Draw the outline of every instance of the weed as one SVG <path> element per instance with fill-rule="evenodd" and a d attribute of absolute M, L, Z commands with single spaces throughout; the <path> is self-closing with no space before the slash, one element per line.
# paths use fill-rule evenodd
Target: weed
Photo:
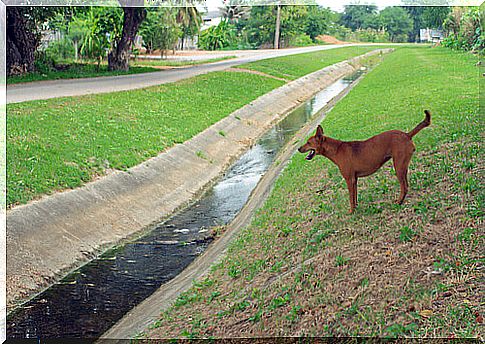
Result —
<path fill-rule="evenodd" d="M 407 226 L 403 226 L 400 231 L 399 240 L 404 243 L 404 242 L 408 242 L 412 240 L 417 234 L 417 231 L 415 231 L 409 227 Z"/>
<path fill-rule="evenodd" d="M 342 255 L 337 255 L 335 259 L 335 265 L 338 266 L 343 266 L 347 264 L 350 260 L 350 258 L 343 257 Z"/>

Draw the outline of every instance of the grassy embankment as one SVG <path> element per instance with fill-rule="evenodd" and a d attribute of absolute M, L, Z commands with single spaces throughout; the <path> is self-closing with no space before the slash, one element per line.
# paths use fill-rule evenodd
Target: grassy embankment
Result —
<path fill-rule="evenodd" d="M 27 82 L 64 79 L 71 79 L 121 75 L 136 74 L 160 71 L 161 67 L 179 67 L 196 65 L 215 62 L 233 58 L 236 56 L 229 56 L 227 57 L 199 60 L 176 61 L 168 60 L 147 60 L 139 59 L 131 62 L 130 70 L 126 71 L 109 71 L 106 63 L 101 64 L 99 70 L 96 67 L 96 63 L 79 63 L 69 62 L 65 64 L 65 69 L 61 70 L 50 70 L 42 72 L 35 72 L 20 76 L 7 77 L 7 84 L 13 84 Z"/>
<path fill-rule="evenodd" d="M 323 124 L 325 135 L 345 140 L 364 139 L 383 131 L 393 129 L 410 130 L 424 118 L 423 109 L 432 110 L 432 125 L 419 133 L 414 139 L 417 151 L 410 165 L 410 194 L 402 206 L 393 203 L 400 189 L 389 162 L 375 175 L 359 180 L 359 205 L 354 215 L 348 215 L 348 192 L 337 168 L 328 160 L 318 157 L 310 162 L 304 160 L 305 155 L 297 153 L 278 180 L 272 193 L 251 224 L 231 245 L 227 254 L 203 280 L 196 281 L 191 289 L 180 296 L 143 337 L 190 337 L 313 336 L 351 336 L 484 337 L 483 217 L 485 204 L 483 147 L 484 117 L 478 113 L 478 70 L 475 56 L 439 48 L 403 48 L 390 55 L 329 113 Z"/>
<path fill-rule="evenodd" d="M 332 53 L 332 50 L 324 50 L 317 52 L 313 52 L 286 56 L 275 59 L 267 59 L 244 64 L 237 67 L 241 68 L 245 68 L 257 71 L 277 77 L 289 80 L 293 80 L 320 69 L 322 64 L 329 65 L 354 57 L 356 51 L 360 51 L 359 55 L 363 54 L 369 51 L 382 48 L 386 48 L 386 46 L 357 46 L 351 47 L 338 48 L 339 54 Z"/>
<path fill-rule="evenodd" d="M 182 143 L 232 112 L 262 95 L 284 84 L 285 82 L 268 77 L 245 73 L 219 72 L 200 76 L 179 82 L 144 89 L 106 94 L 61 98 L 7 105 L 7 151 L 9 159 L 7 165 L 7 202 L 9 206 L 27 202 L 42 195 L 65 189 L 76 187 L 114 169 L 126 169 L 142 162 L 177 143 Z M 307 54 L 306 59 L 311 60 L 315 70 L 352 56 L 361 54 L 373 48 L 357 47 L 331 50 L 314 56 Z M 295 67 L 289 64 L 288 68 L 296 69 L 302 61 L 297 58 Z M 280 63 L 278 58 L 271 61 L 275 66 Z"/>

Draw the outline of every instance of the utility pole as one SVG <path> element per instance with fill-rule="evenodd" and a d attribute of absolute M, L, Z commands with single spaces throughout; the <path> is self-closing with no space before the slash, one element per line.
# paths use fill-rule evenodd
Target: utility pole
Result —
<path fill-rule="evenodd" d="M 281 10 L 281 6 L 279 2 L 277 5 L 276 24 L 274 42 L 274 49 L 279 49 L 280 28 L 280 22 Z"/>

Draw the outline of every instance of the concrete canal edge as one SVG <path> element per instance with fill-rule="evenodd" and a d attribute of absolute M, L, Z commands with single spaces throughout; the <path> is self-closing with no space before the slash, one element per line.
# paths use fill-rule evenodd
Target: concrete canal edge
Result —
<path fill-rule="evenodd" d="M 125 172 L 119 171 L 74 190 L 58 193 L 8 211 L 7 218 L 7 306 L 11 308 L 56 282 L 69 271 L 79 267 L 103 251 L 130 237 L 138 234 L 185 205 L 195 198 L 259 137 L 286 114 L 311 96 L 360 67 L 359 61 L 372 55 L 389 52 L 393 49 L 378 49 L 363 55 L 332 65 L 291 82 L 260 97 L 205 130 L 193 138 Z"/>
<path fill-rule="evenodd" d="M 100 337 L 96 343 L 101 344 L 107 343 L 111 344 L 122 343 L 129 338 L 133 338 L 145 330 L 159 318 L 161 312 L 169 308 L 180 294 L 188 290 L 192 285 L 194 280 L 202 279 L 210 270 L 211 266 L 219 261 L 225 254 L 229 244 L 250 222 L 255 211 L 261 207 L 269 195 L 276 180 L 298 148 L 298 144 L 314 131 L 319 123 L 323 120 L 327 112 L 355 86 L 360 80 L 362 76 L 350 85 L 323 108 L 302 128 L 297 132 L 292 140 L 283 147 L 273 163 L 252 192 L 248 201 L 240 212 L 228 226 L 222 236 L 212 243 L 202 255 L 198 257 L 181 273 L 167 283 L 163 285 L 149 297 L 129 312 L 120 320 Z"/>

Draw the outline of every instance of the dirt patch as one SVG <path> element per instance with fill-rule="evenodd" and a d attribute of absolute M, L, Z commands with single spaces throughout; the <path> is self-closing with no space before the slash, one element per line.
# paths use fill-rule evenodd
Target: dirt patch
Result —
<path fill-rule="evenodd" d="M 320 35 L 316 37 L 317 40 L 328 44 L 349 44 L 349 42 L 342 41 L 332 36 L 328 35 Z"/>
<path fill-rule="evenodd" d="M 484 292 L 483 255 L 483 212 L 473 207 L 483 194 L 473 186 L 482 183 L 484 163 L 476 157 L 477 143 L 458 142 L 441 146 L 437 151 L 417 154 L 411 173 L 419 177 L 411 180 L 411 193 L 404 206 L 393 205 L 392 201 L 396 196 L 395 178 L 390 168 L 385 168 L 374 177 L 363 179 L 360 185 L 361 205 L 354 216 L 344 215 L 347 205 L 345 188 L 336 170 L 331 167 L 318 172 L 297 171 L 306 182 L 301 186 L 295 184 L 277 189 L 251 226 L 233 243 L 227 255 L 204 280 L 198 282 L 178 299 L 175 304 L 147 334 L 147 338 L 200 337 L 335 336 L 357 336 L 482 337 L 485 307 L 481 298 Z M 316 187 L 330 192 L 323 196 L 314 192 Z M 380 188 L 389 189 L 384 193 L 379 192 Z"/>

